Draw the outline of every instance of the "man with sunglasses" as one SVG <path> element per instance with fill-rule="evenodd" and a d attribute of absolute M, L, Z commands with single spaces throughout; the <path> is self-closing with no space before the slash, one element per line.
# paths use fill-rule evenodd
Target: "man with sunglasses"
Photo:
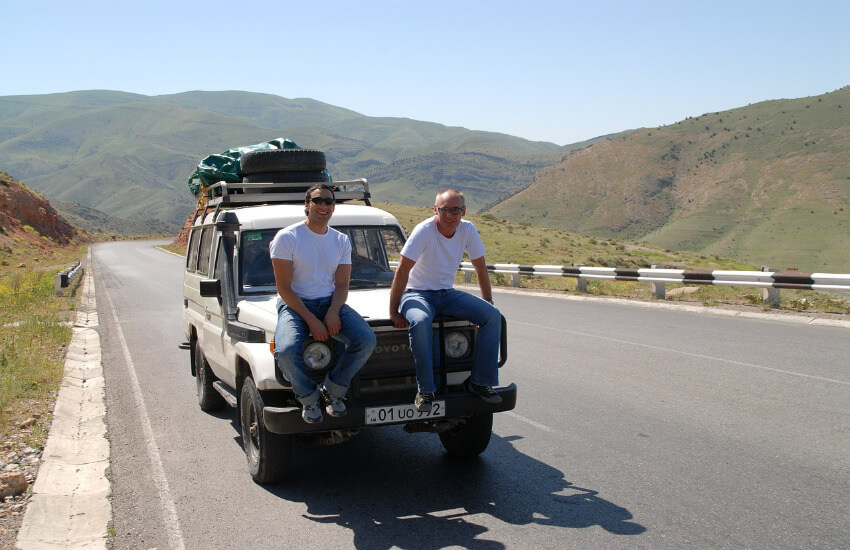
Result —
<path fill-rule="evenodd" d="M 322 404 L 328 415 L 338 417 L 347 414 L 343 400 L 353 378 L 371 355 L 376 345 L 376 337 L 364 319 L 346 303 L 351 272 L 351 243 L 346 235 L 328 226 L 335 207 L 335 198 L 332 187 L 322 183 L 314 185 L 307 191 L 305 201 L 306 220 L 280 230 L 270 244 L 270 253 L 278 294 L 278 321 L 276 329 L 274 353 L 278 367 L 290 382 L 297 398 L 302 405 L 302 418 L 310 424 L 323 421 Z M 320 387 L 308 376 L 303 357 L 303 344 L 308 335 L 320 343 L 332 338 L 342 342 L 346 348 Z"/>
<path fill-rule="evenodd" d="M 411 233 L 401 252 L 400 261 L 393 280 L 390 298 L 390 316 L 395 328 L 409 327 L 409 338 L 416 368 L 418 392 L 413 405 L 420 411 L 430 411 L 436 392 L 433 369 L 433 337 L 432 322 L 437 315 L 446 315 L 470 321 L 479 327 L 470 379 L 465 382 L 466 389 L 492 405 L 502 400 L 493 388 L 498 382 L 498 356 L 501 333 L 501 314 L 492 304 L 492 291 L 484 259 L 485 250 L 479 234 L 473 224 L 462 219 L 465 209 L 464 195 L 459 190 L 449 189 L 437 195 L 434 208 L 435 215 L 417 225 Z M 454 289 L 454 279 L 465 251 L 475 269 L 482 298 Z"/>

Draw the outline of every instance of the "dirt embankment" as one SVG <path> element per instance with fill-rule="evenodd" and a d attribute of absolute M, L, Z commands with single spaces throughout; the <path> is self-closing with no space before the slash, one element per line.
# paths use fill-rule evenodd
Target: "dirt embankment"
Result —
<path fill-rule="evenodd" d="M 4 173 L 0 171 L 0 244 L 16 243 L 22 241 L 26 241 L 40 248 L 49 248 L 56 245 L 64 246 L 71 243 L 78 235 L 77 230 L 61 216 L 57 212 L 46 199 Z M 45 238 L 53 242 L 46 242 Z"/>

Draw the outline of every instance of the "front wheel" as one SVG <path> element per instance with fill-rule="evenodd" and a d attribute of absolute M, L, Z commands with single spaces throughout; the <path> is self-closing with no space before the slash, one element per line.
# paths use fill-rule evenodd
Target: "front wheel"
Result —
<path fill-rule="evenodd" d="M 492 433 L 493 413 L 487 413 L 470 416 L 467 421 L 451 430 L 438 434 L 445 449 L 450 456 L 462 458 L 470 458 L 481 454 L 488 446 Z"/>
<path fill-rule="evenodd" d="M 257 483 L 266 484 L 278 482 L 285 478 L 292 459 L 292 436 L 287 434 L 278 434 L 270 432 L 266 429 L 263 419 L 263 399 L 250 376 L 244 380 L 239 401 L 239 414 L 242 431 L 243 445 L 251 476 Z"/>

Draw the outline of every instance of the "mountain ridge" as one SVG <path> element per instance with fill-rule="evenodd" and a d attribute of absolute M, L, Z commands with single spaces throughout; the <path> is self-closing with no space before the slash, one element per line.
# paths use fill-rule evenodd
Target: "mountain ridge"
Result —
<path fill-rule="evenodd" d="M 846 251 L 850 245 L 850 107 L 850 86 L 825 95 L 789 100 L 773 100 L 738 108 L 690 117 L 671 125 L 629 131 L 565 156 L 561 162 L 537 171 L 532 184 L 489 209 L 495 215 L 593 236 L 638 241 L 668 249 L 699 251 L 809 271 L 826 270 L 850 271 Z"/>
<path fill-rule="evenodd" d="M 384 176 L 380 168 L 404 159 L 434 153 L 486 153 L 496 158 L 484 168 L 493 183 L 491 195 L 503 193 L 499 176 L 519 160 L 540 167 L 556 161 L 561 156 L 557 145 L 525 140 L 511 136 L 400 118 L 375 118 L 309 99 L 292 100 L 266 94 L 234 91 L 224 92 L 187 92 L 162 96 L 149 96 L 112 91 L 83 91 L 58 94 L 0 97 L 0 166 L 45 195 L 62 201 L 79 203 L 117 217 L 153 217 L 179 226 L 194 203 L 185 181 L 199 161 L 207 155 L 281 136 L 294 140 L 303 147 L 325 150 L 334 179 L 361 177 L 366 166 L 377 183 L 399 173 L 399 166 L 392 166 Z M 434 194 L 451 182 L 435 179 L 426 183 L 427 194 Z M 422 184 L 420 173 L 395 180 L 414 189 L 413 179 Z M 431 159 L 452 163 L 454 157 L 444 156 Z M 407 194 L 421 200 L 417 193 Z"/>

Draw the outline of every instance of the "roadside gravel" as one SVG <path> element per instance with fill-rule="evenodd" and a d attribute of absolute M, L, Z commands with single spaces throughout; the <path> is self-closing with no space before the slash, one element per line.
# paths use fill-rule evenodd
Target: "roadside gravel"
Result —
<path fill-rule="evenodd" d="M 32 487 L 39 469 L 46 437 L 50 426 L 51 415 L 58 392 L 53 392 L 48 400 L 36 404 L 44 409 L 44 413 L 36 413 L 20 422 L 16 423 L 17 428 L 0 441 L 0 474 L 5 473 L 23 472 L 28 486 L 27 490 L 20 494 L 6 497 L 0 500 L 0 550 L 13 550 L 18 532 L 21 526 L 26 508 L 32 494 Z"/>

